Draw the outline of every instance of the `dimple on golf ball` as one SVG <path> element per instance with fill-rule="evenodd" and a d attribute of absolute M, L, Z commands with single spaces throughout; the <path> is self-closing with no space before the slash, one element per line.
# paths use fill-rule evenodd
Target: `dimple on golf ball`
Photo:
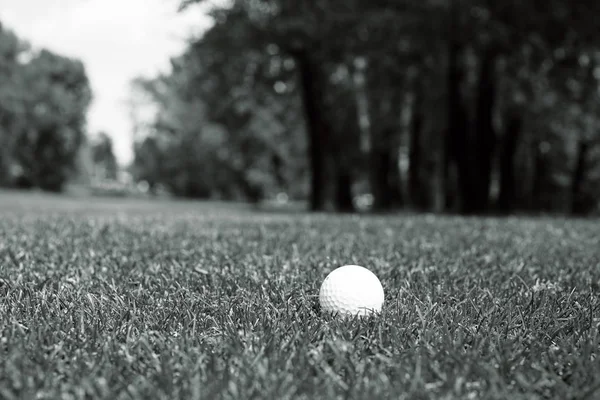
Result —
<path fill-rule="evenodd" d="M 338 268 L 329 273 L 321 285 L 319 293 L 319 300 L 322 311 L 326 313 L 336 313 L 340 315 L 353 315 L 366 316 L 371 314 L 380 312 L 384 301 L 384 291 L 381 283 L 375 274 L 366 268 L 356 265 L 346 265 Z"/>

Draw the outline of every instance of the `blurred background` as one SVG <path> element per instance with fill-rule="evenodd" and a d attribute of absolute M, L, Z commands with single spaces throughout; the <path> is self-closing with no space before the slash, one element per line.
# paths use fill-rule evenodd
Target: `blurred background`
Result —
<path fill-rule="evenodd" d="M 13 189 L 133 197 L 175 197 L 276 204 L 301 204 L 310 210 L 348 212 L 405 210 L 470 214 L 547 213 L 585 215 L 600 214 L 600 3 L 590 0 L 505 1 L 479 0 L 233 0 L 225 1 L 179 0 L 51 0 L 0 0 L 0 186 Z"/>

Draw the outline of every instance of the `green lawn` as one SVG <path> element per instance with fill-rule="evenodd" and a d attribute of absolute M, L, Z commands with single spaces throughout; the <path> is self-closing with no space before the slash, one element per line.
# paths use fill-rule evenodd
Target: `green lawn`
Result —
<path fill-rule="evenodd" d="M 341 216 L 255 212 L 238 206 L 200 203 L 117 199 L 62 198 L 57 196 L 0 193 L 0 399 L 192 399 L 390 398 L 399 399 L 600 399 L 600 221 L 548 218 L 510 219 L 419 216 Z M 363 320 L 341 320 L 319 315 L 317 296 L 321 280 L 336 266 L 353 263 L 368 267 L 380 277 L 387 295 L 382 316 Z"/>

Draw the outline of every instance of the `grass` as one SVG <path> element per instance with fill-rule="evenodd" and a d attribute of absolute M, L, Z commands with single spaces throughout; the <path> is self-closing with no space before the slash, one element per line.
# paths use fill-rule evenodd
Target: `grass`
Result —
<path fill-rule="evenodd" d="M 342 216 L 253 212 L 242 207 L 186 202 L 111 200 L 0 193 L 0 399 L 252 399 L 388 398 L 397 399 L 600 399 L 600 286 L 600 222 L 551 218 L 526 219 L 472 218 L 424 216 Z M 333 268 L 348 263 L 364 265 L 379 275 L 386 292 L 386 303 L 380 317 L 343 320 L 320 315 L 316 296 L 322 278 Z"/>

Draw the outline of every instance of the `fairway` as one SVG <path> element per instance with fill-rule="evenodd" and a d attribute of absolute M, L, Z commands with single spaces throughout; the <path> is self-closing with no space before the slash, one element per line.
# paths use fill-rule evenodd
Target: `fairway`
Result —
<path fill-rule="evenodd" d="M 473 218 L 421 215 L 372 216 L 258 212 L 242 205 L 161 200 L 100 199 L 0 192 L 0 398 L 7 399 L 368 399 L 600 399 L 600 221 L 553 218 Z M 387 296 L 380 317 L 340 320 L 320 314 L 317 296 L 320 283 L 332 269 L 345 264 L 363 265 L 378 275 Z"/>

